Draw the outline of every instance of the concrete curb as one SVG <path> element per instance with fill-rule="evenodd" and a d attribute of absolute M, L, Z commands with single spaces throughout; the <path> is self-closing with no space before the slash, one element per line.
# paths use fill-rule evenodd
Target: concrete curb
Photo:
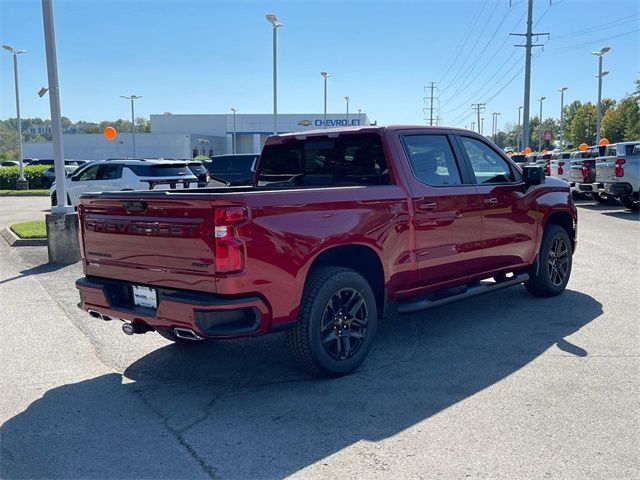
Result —
<path fill-rule="evenodd" d="M 3 227 L 0 231 L 0 233 L 10 246 L 16 247 L 17 246 L 47 246 L 47 238 L 43 238 L 23 239 L 17 236 L 11 229 L 7 227 Z"/>

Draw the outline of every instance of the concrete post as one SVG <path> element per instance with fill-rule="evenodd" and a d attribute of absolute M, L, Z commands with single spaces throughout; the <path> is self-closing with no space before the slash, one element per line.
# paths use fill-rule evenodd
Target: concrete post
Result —
<path fill-rule="evenodd" d="M 58 264 L 70 264 L 78 262 L 81 258 L 79 243 L 79 228 L 78 215 L 75 213 L 55 213 L 45 215 L 47 238 L 47 242 L 49 263 Z"/>

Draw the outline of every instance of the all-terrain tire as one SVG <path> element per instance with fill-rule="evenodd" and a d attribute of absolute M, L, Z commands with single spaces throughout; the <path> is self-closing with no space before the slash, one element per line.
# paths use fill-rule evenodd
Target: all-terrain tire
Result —
<path fill-rule="evenodd" d="M 304 369 L 317 376 L 336 377 L 351 373 L 362 364 L 370 349 L 377 329 L 377 310 L 375 298 L 370 285 L 364 277 L 354 270 L 338 267 L 321 267 L 311 271 L 306 281 L 297 321 L 294 327 L 286 332 L 286 344 L 297 363 Z"/>
<path fill-rule="evenodd" d="M 529 279 L 523 285 L 532 296 L 549 297 L 558 295 L 564 291 L 570 277 L 572 265 L 572 244 L 566 230 L 558 225 L 550 224 L 545 227 L 543 237 L 538 255 L 538 265 L 537 272 L 531 271 Z"/>

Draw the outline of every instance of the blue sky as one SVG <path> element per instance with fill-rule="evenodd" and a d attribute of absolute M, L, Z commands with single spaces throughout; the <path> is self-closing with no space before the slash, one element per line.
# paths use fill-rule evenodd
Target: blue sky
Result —
<path fill-rule="evenodd" d="M 526 0 L 510 0 L 436 1 L 233 1 L 142 1 L 54 0 L 62 113 L 69 118 L 95 121 L 129 117 L 129 104 L 118 95 L 144 95 L 136 104 L 136 115 L 147 116 L 152 113 L 226 113 L 232 105 L 241 113 L 271 113 L 271 26 L 265 21 L 265 13 L 275 13 L 284 26 L 278 30 L 279 111 L 283 113 L 307 113 L 323 111 L 321 70 L 329 71 L 328 108 L 331 113 L 345 111 L 344 95 L 351 96 L 351 112 L 360 108 L 380 124 L 404 123 L 423 124 L 424 86 L 431 81 L 439 82 L 441 114 L 445 124 L 463 126 L 470 124 L 471 102 L 487 101 L 485 129 L 490 128 L 491 112 L 501 112 L 500 124 L 517 121 L 517 107 L 522 104 L 524 49 L 512 47 L 521 40 L 507 33 L 525 31 Z M 534 0 L 534 31 L 551 33 L 551 38 L 533 62 L 532 89 L 532 114 L 538 114 L 538 97 L 546 95 L 545 116 L 559 114 L 559 86 L 567 86 L 565 104 L 576 99 L 596 101 L 597 59 L 589 53 L 605 45 L 612 48 L 605 58 L 604 96 L 619 98 L 633 89 L 633 80 L 640 76 L 640 1 Z M 48 97 L 41 99 L 35 93 L 47 83 L 40 0 L 0 0 L 0 41 L 29 51 L 19 57 L 22 117 L 49 117 Z M 0 119 L 15 116 L 11 55 L 0 50 Z"/>

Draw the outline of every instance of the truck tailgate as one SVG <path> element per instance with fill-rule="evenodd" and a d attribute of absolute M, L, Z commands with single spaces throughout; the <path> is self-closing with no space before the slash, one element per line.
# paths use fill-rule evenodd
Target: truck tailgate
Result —
<path fill-rule="evenodd" d="M 604 157 L 597 159 L 596 165 L 596 169 L 597 175 L 596 181 L 601 182 L 605 182 L 618 181 L 619 179 L 615 177 L 615 161 L 618 157 L 612 156 L 608 157 Z"/>
<path fill-rule="evenodd" d="M 215 292 L 214 273 L 213 207 L 209 198 L 145 196 L 141 191 L 135 197 L 99 195 L 82 198 L 79 210 L 85 273 L 90 276 L 100 276 L 132 282 L 137 284 Z"/>

